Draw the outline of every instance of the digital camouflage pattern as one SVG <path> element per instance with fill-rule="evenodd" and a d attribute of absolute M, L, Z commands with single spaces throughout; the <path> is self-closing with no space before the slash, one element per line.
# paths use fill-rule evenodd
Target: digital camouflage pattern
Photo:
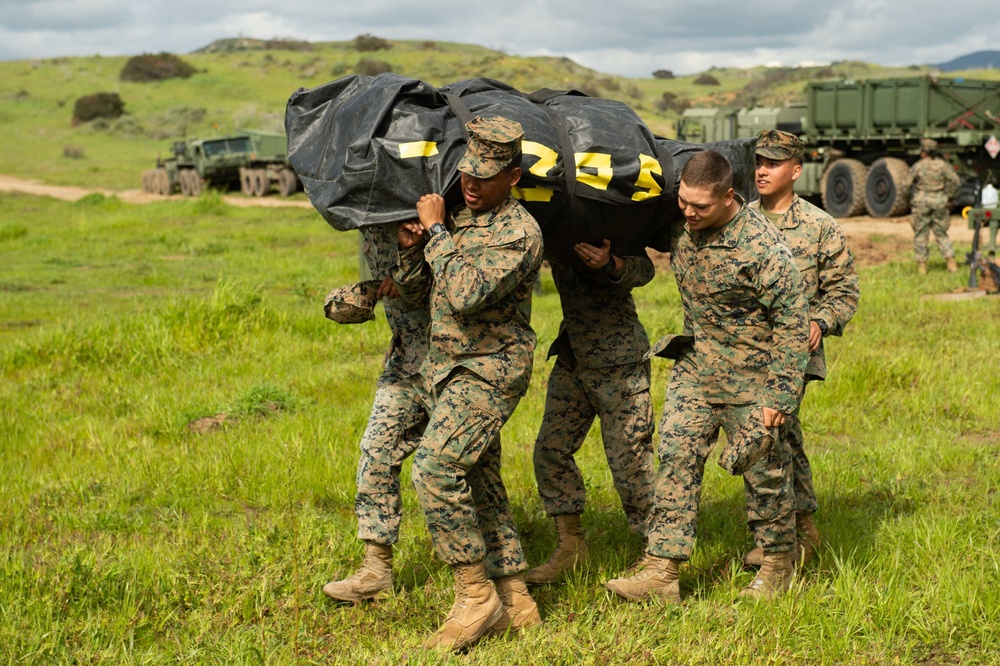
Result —
<path fill-rule="evenodd" d="M 505 395 L 524 395 L 531 373 L 536 336 L 530 324 L 532 290 L 541 265 L 542 236 L 536 221 L 515 199 L 509 197 L 494 209 L 473 214 L 466 208 L 445 222 L 450 232 L 435 234 L 426 243 L 400 252 L 400 266 L 393 275 L 401 296 L 406 302 L 417 305 L 430 294 L 431 325 L 430 348 L 421 371 L 429 389 L 447 378 L 456 368 L 463 367 L 483 378 Z"/>
<path fill-rule="evenodd" d="M 802 291 L 800 275 L 780 234 L 771 224 L 743 205 L 733 219 L 721 228 L 689 231 L 686 224 L 674 225 L 670 239 L 671 267 L 678 285 L 685 313 L 684 334 L 694 336 L 693 347 L 681 353 L 673 370 L 673 375 L 701 385 L 706 400 L 713 403 L 740 404 L 756 403 L 787 414 L 794 410 L 808 357 L 808 328 L 806 303 Z"/>
<path fill-rule="evenodd" d="M 764 431 L 762 409 L 757 405 L 739 405 L 715 403 L 705 400 L 703 386 L 672 377 L 667 389 L 660 426 L 659 465 L 655 483 L 654 506 L 649 522 L 647 553 L 660 557 L 684 560 L 690 559 L 696 535 L 698 508 L 705 463 L 718 437 L 720 428 L 725 431 L 727 438 L 758 439 Z M 756 543 L 767 552 L 791 551 L 795 544 L 795 522 L 793 508 L 791 461 L 788 449 L 780 440 L 771 440 L 762 457 L 743 475 L 747 501 L 748 523 Z"/>
<path fill-rule="evenodd" d="M 840 336 L 857 310 L 860 292 L 854 260 L 843 231 L 831 215 L 794 194 L 792 203 L 774 224 L 782 234 L 800 274 L 803 292 L 807 300 L 809 321 L 823 321 L 827 328 L 825 336 Z M 824 346 L 822 342 L 816 351 L 811 352 L 806 370 L 806 380 L 825 379 L 826 369 Z M 752 210 L 760 213 L 761 201 L 757 200 L 747 206 Z"/>
<path fill-rule="evenodd" d="M 327 296 L 324 303 L 324 311 L 327 318 L 341 324 L 348 324 L 363 323 L 375 319 L 373 310 L 377 302 L 376 294 L 380 281 L 370 280 L 351 285 L 335 288 Z"/>
<path fill-rule="evenodd" d="M 950 226 L 950 218 L 947 201 L 957 194 L 961 186 L 961 180 L 950 165 L 941 158 L 923 157 L 910 168 L 912 182 L 911 199 L 911 225 L 914 231 L 914 253 L 916 261 L 925 264 L 929 256 L 928 245 L 929 236 L 932 230 L 939 249 L 944 258 L 954 258 L 954 252 L 947 233 Z"/>
<path fill-rule="evenodd" d="M 646 519 L 652 502 L 653 454 L 652 448 L 653 420 L 648 363 L 642 359 L 650 343 L 638 317 L 630 290 L 648 283 L 656 272 L 648 256 L 622 257 L 623 268 L 615 281 L 596 271 L 572 268 L 552 263 L 552 273 L 560 298 L 563 314 L 558 337 L 547 353 L 558 358 L 548 379 L 544 416 L 534 446 L 534 468 L 537 485 L 547 516 L 583 513 L 585 502 L 584 480 L 573 457 L 583 444 L 595 418 L 600 418 L 602 439 L 609 467 L 632 532 L 644 535 Z"/>
<path fill-rule="evenodd" d="M 804 151 L 804 144 L 800 138 L 790 133 L 774 129 L 765 129 L 758 132 L 755 150 L 756 154 L 775 160 L 781 161 L 796 158 L 802 158 Z"/>
<path fill-rule="evenodd" d="M 466 151 L 456 169 L 481 179 L 491 178 L 505 168 L 521 151 L 522 127 L 518 122 L 501 117 L 485 118 L 477 117 L 465 125 L 469 136 Z"/>
<path fill-rule="evenodd" d="M 400 252 L 400 263 L 393 276 L 403 300 L 416 306 L 430 294 L 430 348 L 422 366 L 429 422 L 414 458 L 413 481 L 438 557 L 450 564 L 469 564 L 484 558 L 490 575 L 510 576 L 523 570 L 525 563 L 500 473 L 500 430 L 528 388 L 536 339 L 530 324 L 531 297 L 542 259 L 542 236 L 536 221 L 510 196 L 494 209 L 473 214 L 468 208 L 446 221 L 450 233 L 437 233 L 424 243 Z"/>
<path fill-rule="evenodd" d="M 840 335 L 857 310 L 860 294 L 859 282 L 852 255 L 842 230 L 830 214 L 793 194 L 793 202 L 774 224 L 785 238 L 801 276 L 803 292 L 808 302 L 810 321 L 823 321 L 827 328 L 825 336 Z M 804 440 L 797 406 L 779 429 L 779 436 L 789 449 L 794 465 L 795 513 L 814 513 L 818 507 L 808 458 L 804 450 Z M 804 381 L 826 379 L 824 344 L 822 340 L 819 347 L 810 354 Z M 762 203 L 758 200 L 748 205 L 752 210 L 759 211 Z"/>
<path fill-rule="evenodd" d="M 796 408 L 808 357 L 807 307 L 798 270 L 777 229 L 743 204 L 734 218 L 720 228 L 691 231 L 685 223 L 673 226 L 670 239 L 671 263 L 685 312 L 684 334 L 693 336 L 693 344 L 682 349 L 672 371 L 660 425 L 659 461 L 647 552 L 660 557 L 688 559 L 693 545 L 704 463 L 722 428 L 730 440 L 760 440 L 764 406 L 789 414 Z M 795 542 L 791 459 L 780 439 L 773 441 L 762 458 L 743 475 L 750 498 L 747 518 L 758 544 L 770 553 L 790 550 Z"/>
<path fill-rule="evenodd" d="M 429 316 L 427 305 L 405 310 L 399 298 L 384 298 L 383 303 L 393 338 L 386 356 L 385 366 L 379 379 L 370 417 L 360 445 L 361 452 L 356 479 L 355 511 L 358 519 L 358 538 L 392 546 L 398 539 L 398 531 L 401 518 L 401 503 L 399 475 L 402 462 L 415 450 L 427 420 L 427 411 L 420 399 L 421 383 L 418 371 L 427 352 Z M 368 227 L 362 230 L 364 241 L 362 248 L 376 285 L 396 266 L 398 259 L 396 231 L 394 227 Z"/>

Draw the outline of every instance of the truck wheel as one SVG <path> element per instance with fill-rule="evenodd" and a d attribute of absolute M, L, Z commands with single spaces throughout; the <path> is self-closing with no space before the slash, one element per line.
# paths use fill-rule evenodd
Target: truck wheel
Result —
<path fill-rule="evenodd" d="M 145 170 L 142 175 L 142 181 L 143 191 L 146 193 L 154 193 L 154 188 L 155 170 Z"/>
<path fill-rule="evenodd" d="M 835 217 L 849 217 L 858 215 L 865 211 L 865 192 L 866 168 L 860 161 L 853 159 L 841 159 L 833 163 L 827 171 L 823 180 L 822 197 L 824 209 Z"/>
<path fill-rule="evenodd" d="M 287 197 L 292 195 L 298 190 L 298 180 L 293 170 L 285 169 L 279 172 L 279 188 L 281 196 Z"/>
<path fill-rule="evenodd" d="M 181 194 L 184 196 L 191 196 L 189 180 L 191 170 L 185 169 L 180 171 L 178 177 Z"/>
<path fill-rule="evenodd" d="M 198 197 L 201 193 L 203 189 L 203 185 L 201 177 L 196 170 L 191 170 L 189 173 L 189 186 L 190 196 L 194 197 Z"/>
<path fill-rule="evenodd" d="M 878 218 L 892 217 L 904 214 L 909 209 L 910 189 L 911 182 L 909 167 L 903 159 L 890 157 L 883 157 L 874 162 L 868 172 L 866 187 L 866 205 L 869 215 Z"/>
<path fill-rule="evenodd" d="M 165 169 L 159 169 L 156 174 L 157 178 L 156 184 L 157 193 L 163 196 L 166 196 L 170 194 L 171 186 L 168 174 Z"/>
<path fill-rule="evenodd" d="M 248 197 L 254 195 L 253 175 L 253 171 L 244 167 L 239 168 L 240 180 L 241 193 Z"/>
<path fill-rule="evenodd" d="M 253 192 L 254 196 L 262 197 L 269 193 L 270 187 L 270 182 L 265 169 L 253 169 Z"/>

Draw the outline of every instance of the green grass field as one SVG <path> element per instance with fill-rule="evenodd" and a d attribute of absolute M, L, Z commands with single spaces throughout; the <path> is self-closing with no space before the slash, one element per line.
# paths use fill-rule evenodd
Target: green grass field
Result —
<path fill-rule="evenodd" d="M 593 556 L 569 583 L 536 591 L 545 625 L 518 638 L 486 640 L 465 657 L 428 656 L 419 646 L 451 608 L 451 572 L 436 560 L 404 468 L 405 523 L 397 551 L 395 596 L 381 605 L 337 606 L 322 595 L 321 585 L 354 569 L 360 560 L 353 509 L 356 451 L 389 335 L 383 319 L 353 327 L 325 321 L 321 303 L 327 290 L 357 278 L 357 236 L 334 232 L 310 209 L 231 209 L 214 196 L 135 207 L 95 194 L 74 204 L 11 194 L 0 197 L 0 664 L 190 664 L 395 663 L 552 664 L 996 664 L 1000 659 L 1000 375 L 997 370 L 1000 311 L 998 296 L 948 303 L 920 298 L 962 284 L 937 264 L 927 280 L 916 282 L 909 258 L 861 269 L 863 299 L 845 338 L 829 341 L 830 381 L 810 389 L 802 411 L 821 507 L 817 522 L 825 539 L 820 558 L 800 572 L 794 591 L 770 605 L 735 600 L 750 577 L 736 564 L 751 542 L 744 523 L 742 482 L 708 465 L 695 558 L 682 572 L 683 607 L 619 603 L 601 587 L 639 554 L 639 544 L 628 532 L 594 428 L 580 456 L 589 491 L 585 522 Z M 504 431 L 504 473 L 530 564 L 546 559 L 555 536 L 535 492 L 530 452 L 543 407 L 546 349 L 558 329 L 559 301 L 547 274 L 533 314 L 539 341 L 532 389 Z M 674 281 L 666 271 L 635 295 L 651 337 L 679 329 L 681 317 Z M 654 396 L 661 402 L 669 366 L 654 365 Z M 219 414 L 214 430 L 191 427 Z"/>

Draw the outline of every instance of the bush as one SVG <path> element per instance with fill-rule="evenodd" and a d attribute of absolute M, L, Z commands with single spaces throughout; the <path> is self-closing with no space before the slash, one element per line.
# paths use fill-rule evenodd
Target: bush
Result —
<path fill-rule="evenodd" d="M 73 120 L 74 125 L 100 118 L 117 118 L 124 113 L 125 104 L 118 94 L 113 92 L 102 92 L 92 95 L 88 95 L 77 99 L 74 105 Z"/>
<path fill-rule="evenodd" d="M 370 34 L 357 35 L 354 40 L 354 46 L 357 51 L 362 52 L 368 52 L 382 50 L 387 50 L 392 48 L 392 44 L 387 40 Z"/>
<path fill-rule="evenodd" d="M 713 76 L 709 74 L 705 73 L 695 79 L 693 83 L 696 85 L 712 85 L 717 86 L 721 83 Z"/>
<path fill-rule="evenodd" d="M 378 60 L 364 58 L 359 60 L 355 67 L 356 73 L 368 76 L 375 76 L 382 73 L 387 73 L 392 71 L 391 66 L 386 62 Z"/>
<path fill-rule="evenodd" d="M 119 76 L 122 81 L 141 82 L 164 80 L 172 78 L 188 78 L 195 73 L 196 69 L 175 55 L 167 52 L 162 52 L 158 54 L 144 54 L 130 58 L 122 69 Z"/>
<path fill-rule="evenodd" d="M 659 69 L 652 72 L 652 76 L 657 79 L 673 79 L 674 75 L 671 70 Z"/>
<path fill-rule="evenodd" d="M 436 42 L 432 41 L 424 41 L 420 46 L 421 50 L 430 51 L 438 51 L 440 50 Z"/>
<path fill-rule="evenodd" d="M 85 155 L 84 149 L 81 147 L 73 145 L 66 145 L 63 149 L 62 153 L 64 157 L 72 159 L 82 159 Z"/>
<path fill-rule="evenodd" d="M 676 94 L 668 91 L 663 93 L 661 97 L 656 103 L 656 107 L 659 111 L 664 112 L 670 110 L 680 114 L 692 105 L 688 100 L 681 98 Z"/>

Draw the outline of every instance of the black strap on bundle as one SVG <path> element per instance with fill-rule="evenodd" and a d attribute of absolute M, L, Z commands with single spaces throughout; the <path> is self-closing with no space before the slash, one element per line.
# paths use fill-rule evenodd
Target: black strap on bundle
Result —
<path fill-rule="evenodd" d="M 587 96 L 576 90 L 566 91 L 560 91 L 544 88 L 527 95 L 527 99 L 543 109 L 549 118 L 558 135 L 563 159 L 563 172 L 565 187 L 566 203 L 570 202 L 575 195 L 576 183 L 576 170 L 575 153 L 569 133 L 561 119 L 553 108 L 544 102 L 558 96 L 568 95 Z"/>

